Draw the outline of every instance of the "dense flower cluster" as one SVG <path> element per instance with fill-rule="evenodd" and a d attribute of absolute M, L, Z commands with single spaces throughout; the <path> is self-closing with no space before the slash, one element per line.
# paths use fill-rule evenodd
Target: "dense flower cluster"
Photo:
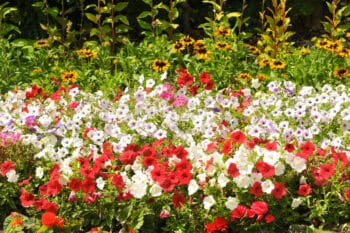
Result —
<path fill-rule="evenodd" d="M 0 123 L 3 135 L 23 144 L 34 146 L 37 151 L 34 157 L 37 162 L 36 172 L 30 177 L 20 177 L 13 162 L 8 160 L 0 165 L 0 174 L 10 182 L 22 181 L 20 199 L 22 206 L 40 213 L 43 226 L 63 228 L 67 217 L 61 209 L 59 199 L 71 204 L 82 203 L 89 206 L 97 205 L 104 199 L 111 200 L 108 205 L 126 208 L 140 202 L 140 208 L 146 203 L 159 204 L 153 211 L 161 219 L 170 219 L 184 209 L 194 207 L 195 214 L 200 215 L 203 232 L 228 232 L 243 221 L 264 224 L 273 224 L 281 205 L 293 209 L 310 204 L 310 197 L 316 189 L 328 187 L 331 183 L 342 181 L 342 186 L 337 187 L 336 193 L 350 201 L 349 163 L 346 144 L 349 118 L 348 107 L 350 103 L 347 91 L 344 87 L 324 86 L 320 94 L 311 87 L 304 87 L 297 91 L 292 82 L 271 82 L 268 86 L 270 91 L 265 94 L 259 92 L 252 96 L 252 90 L 247 88 L 236 91 L 228 89 L 211 93 L 213 84 L 209 74 L 204 72 L 197 78 L 203 89 L 200 93 L 191 91 L 196 79 L 184 69 L 178 69 L 178 88 L 168 83 L 156 85 L 154 80 L 139 78 L 142 85 L 136 91 L 126 90 L 114 101 L 104 98 L 101 92 L 92 94 L 81 91 L 77 86 L 63 87 L 50 95 L 35 86 L 24 91 L 10 92 L 1 98 Z M 137 230 L 143 225 L 135 223 L 126 227 Z"/>

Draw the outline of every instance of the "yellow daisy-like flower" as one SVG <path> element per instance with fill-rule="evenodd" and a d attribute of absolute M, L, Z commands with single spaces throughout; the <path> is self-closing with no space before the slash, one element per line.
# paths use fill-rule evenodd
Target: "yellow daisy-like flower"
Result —
<path fill-rule="evenodd" d="M 230 29 L 223 26 L 220 26 L 214 33 L 215 36 L 220 36 L 224 37 L 230 35 L 231 31 Z"/>
<path fill-rule="evenodd" d="M 329 42 L 327 46 L 325 46 L 325 49 L 331 52 L 337 52 L 342 50 L 343 48 L 343 46 L 339 40 L 333 42 Z"/>
<path fill-rule="evenodd" d="M 251 79 L 251 78 L 250 74 L 246 73 L 240 73 L 237 78 L 237 80 L 244 81 L 250 81 Z"/>
<path fill-rule="evenodd" d="M 259 53 L 259 49 L 255 46 L 248 44 L 244 44 L 243 46 L 247 48 L 249 52 L 253 53 L 254 54 L 258 54 Z"/>
<path fill-rule="evenodd" d="M 268 79 L 266 75 L 262 74 L 257 74 L 256 77 L 257 79 L 262 80 L 267 80 Z"/>
<path fill-rule="evenodd" d="M 170 65 L 168 61 L 159 59 L 155 59 L 152 63 L 152 66 L 153 70 L 157 71 L 158 72 L 162 72 L 168 70 L 168 69 Z"/>
<path fill-rule="evenodd" d="M 210 58 L 210 53 L 206 47 L 206 46 L 202 47 L 201 47 L 194 50 L 194 54 L 201 59 L 208 61 Z"/>
<path fill-rule="evenodd" d="M 339 67 L 341 68 L 336 68 L 338 69 L 334 70 L 333 75 L 338 78 L 343 78 L 347 77 L 350 73 L 350 70 L 347 68 Z"/>
<path fill-rule="evenodd" d="M 267 66 L 268 64 L 269 66 L 270 60 L 271 59 L 265 58 L 263 60 L 262 58 L 259 62 L 259 66 L 263 68 Z"/>
<path fill-rule="evenodd" d="M 285 68 L 286 66 L 286 64 L 284 62 L 276 60 L 274 60 L 270 62 L 269 65 L 271 69 L 281 70 Z"/>
<path fill-rule="evenodd" d="M 182 41 L 179 41 L 175 42 L 173 45 L 172 43 L 171 49 L 173 53 L 177 53 L 181 52 L 185 50 L 186 46 Z"/>
<path fill-rule="evenodd" d="M 317 40 L 315 44 L 316 47 L 321 49 L 325 49 L 330 43 L 330 41 L 326 40 Z"/>
<path fill-rule="evenodd" d="M 349 58 L 350 56 L 350 49 L 346 48 L 343 48 L 343 49 L 336 52 L 336 54 L 344 58 Z"/>
<path fill-rule="evenodd" d="M 310 53 L 311 51 L 311 50 L 307 48 L 303 48 L 300 50 L 300 54 L 303 56 L 304 56 Z"/>
<path fill-rule="evenodd" d="M 232 50 L 231 44 L 230 46 L 227 42 L 219 41 L 218 41 L 215 43 L 215 47 L 220 50 L 224 50 L 227 51 Z"/>
<path fill-rule="evenodd" d="M 350 31 L 348 32 L 347 32 L 345 36 L 346 38 L 350 38 Z"/>
<path fill-rule="evenodd" d="M 41 39 L 39 40 L 34 43 L 34 47 L 41 48 L 50 46 L 49 45 L 49 41 L 46 39 Z"/>
<path fill-rule="evenodd" d="M 181 38 L 180 41 L 181 42 L 184 44 L 185 44 L 185 46 L 193 45 L 195 41 L 192 37 L 188 36 L 185 36 Z"/>
<path fill-rule="evenodd" d="M 194 46 L 193 46 L 195 50 L 202 49 L 202 48 L 206 48 L 206 46 L 204 42 L 202 41 L 204 40 L 198 40 L 194 42 Z"/>
<path fill-rule="evenodd" d="M 77 50 L 76 52 L 80 58 L 96 58 L 97 56 L 97 52 L 93 50 L 89 49 L 79 49 L 81 50 Z"/>
<path fill-rule="evenodd" d="M 65 71 L 61 74 L 61 78 L 63 82 L 75 82 L 77 80 L 78 76 L 77 72 L 73 71 Z"/>

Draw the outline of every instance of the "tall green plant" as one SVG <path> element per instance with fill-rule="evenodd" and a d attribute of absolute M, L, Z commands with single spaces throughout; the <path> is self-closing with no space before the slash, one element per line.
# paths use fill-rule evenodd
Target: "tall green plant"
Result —
<path fill-rule="evenodd" d="M 267 53 L 273 58 L 276 58 L 281 51 L 286 51 L 290 45 L 288 39 L 295 33 L 288 30 L 291 25 L 291 19 L 287 16 L 291 8 L 286 9 L 287 0 L 272 0 L 272 8 L 266 7 L 270 15 L 264 13 L 264 11 L 260 13 L 260 17 L 263 21 L 261 22 L 263 23 L 262 28 L 266 30 L 261 33 L 261 37 L 258 42 L 258 46 Z"/>
<path fill-rule="evenodd" d="M 138 15 L 137 20 L 140 26 L 145 31 L 141 32 L 147 37 L 152 37 L 154 38 L 158 36 L 163 33 L 167 33 L 171 40 L 173 38 L 174 30 L 180 25 L 174 22 L 179 16 L 179 12 L 177 6 L 179 4 L 185 2 L 185 0 L 170 0 L 168 5 L 162 2 L 155 4 L 153 0 L 143 0 L 143 2 L 149 6 L 150 10 L 144 11 Z M 166 11 L 167 19 L 162 19 L 160 15 L 160 10 Z"/>
<path fill-rule="evenodd" d="M 327 16 L 325 16 L 326 21 L 321 22 L 326 33 L 325 37 L 330 37 L 331 40 L 334 41 L 345 34 L 350 28 L 350 5 L 346 4 L 346 2 L 344 6 L 340 6 L 341 0 L 334 0 L 331 2 L 326 2 L 329 12 L 331 15 L 331 17 Z"/>
<path fill-rule="evenodd" d="M 14 7 L 8 7 L 9 2 L 6 2 L 0 5 L 0 39 L 5 37 L 6 36 L 11 32 L 14 31 L 18 33 L 21 33 L 18 27 L 15 25 L 5 21 L 5 18 L 12 13 L 18 10 Z"/>

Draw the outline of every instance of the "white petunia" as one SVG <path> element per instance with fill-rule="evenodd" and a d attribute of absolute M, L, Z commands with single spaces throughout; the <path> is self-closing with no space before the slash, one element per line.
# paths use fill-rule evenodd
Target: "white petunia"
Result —
<path fill-rule="evenodd" d="M 225 203 L 226 208 L 227 208 L 232 211 L 234 209 L 238 206 L 239 202 L 238 201 L 235 197 L 228 197 Z"/>
<path fill-rule="evenodd" d="M 15 170 L 11 170 L 6 173 L 7 181 L 11 183 L 16 183 L 18 181 L 19 177 L 18 173 L 17 175 Z"/>
<path fill-rule="evenodd" d="M 204 207 L 204 209 L 209 210 L 212 206 L 216 204 L 216 202 L 213 196 L 212 195 L 204 197 L 203 201 Z"/>
<path fill-rule="evenodd" d="M 269 194 L 271 193 L 274 188 L 274 185 L 272 181 L 270 180 L 266 180 L 261 183 L 262 189 L 263 192 Z"/>
<path fill-rule="evenodd" d="M 188 193 L 190 196 L 197 192 L 199 188 L 199 186 L 195 180 L 193 179 L 191 179 L 188 186 Z"/>
<path fill-rule="evenodd" d="M 153 184 L 150 189 L 151 196 L 153 197 L 157 197 L 161 195 L 162 193 L 162 188 L 157 184 Z"/>

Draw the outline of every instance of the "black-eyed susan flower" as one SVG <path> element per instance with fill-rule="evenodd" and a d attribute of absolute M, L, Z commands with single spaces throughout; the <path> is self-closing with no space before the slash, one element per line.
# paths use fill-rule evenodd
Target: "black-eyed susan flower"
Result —
<path fill-rule="evenodd" d="M 77 80 L 78 76 L 77 72 L 73 71 L 64 71 L 63 73 L 62 71 L 61 78 L 63 82 L 75 82 Z"/>
<path fill-rule="evenodd" d="M 343 48 L 343 49 L 336 52 L 336 54 L 344 58 L 349 58 L 350 56 L 350 49 L 346 48 Z"/>
<path fill-rule="evenodd" d="M 152 63 L 152 66 L 153 70 L 157 71 L 158 72 L 162 72 L 168 70 L 168 69 L 170 65 L 168 61 L 159 59 L 155 59 Z"/>
<path fill-rule="evenodd" d="M 330 41 L 326 40 L 317 40 L 315 44 L 316 47 L 322 49 L 324 49 L 329 45 Z"/>
<path fill-rule="evenodd" d="M 216 30 L 214 31 L 214 35 L 216 36 L 220 36 L 224 37 L 230 35 L 231 31 L 230 29 L 223 26 L 221 26 Z"/>
<path fill-rule="evenodd" d="M 93 50 L 89 49 L 81 49 L 76 51 L 77 55 L 81 58 L 96 58 L 97 56 L 97 52 Z"/>
<path fill-rule="evenodd" d="M 350 70 L 347 68 L 340 67 L 338 68 L 335 70 L 334 69 L 333 75 L 338 78 L 344 78 L 348 76 L 350 72 Z"/>
<path fill-rule="evenodd" d="M 194 49 L 196 50 L 197 49 L 206 48 L 206 46 L 204 42 L 202 41 L 204 40 L 198 40 L 194 42 Z"/>
<path fill-rule="evenodd" d="M 259 66 L 263 68 L 267 66 L 268 64 L 269 66 L 270 60 L 271 59 L 265 58 L 260 60 L 259 61 Z"/>
<path fill-rule="evenodd" d="M 260 80 L 267 80 L 268 79 L 266 75 L 262 74 L 257 74 L 255 77 Z"/>
<path fill-rule="evenodd" d="M 201 47 L 199 48 L 194 50 L 194 54 L 199 58 L 205 60 L 207 60 L 207 62 L 210 58 L 210 53 L 206 47 Z"/>
<path fill-rule="evenodd" d="M 193 45 L 195 41 L 192 37 L 188 36 L 185 36 L 181 38 L 180 41 L 181 42 L 186 46 Z"/>
<path fill-rule="evenodd" d="M 339 40 L 332 42 L 331 40 L 328 44 L 328 45 L 325 46 L 325 49 L 331 52 L 337 52 L 343 49 L 343 46 Z"/>
<path fill-rule="evenodd" d="M 231 44 L 230 46 L 227 42 L 219 41 L 218 41 L 215 43 L 215 47 L 220 50 L 224 50 L 227 51 L 232 50 Z"/>
<path fill-rule="evenodd" d="M 283 61 L 274 60 L 272 61 L 270 61 L 269 65 L 271 69 L 281 70 L 285 68 L 286 67 L 286 63 L 282 62 Z"/>
<path fill-rule="evenodd" d="M 259 53 L 259 49 L 255 46 L 248 44 L 244 44 L 243 46 L 247 48 L 249 52 L 253 53 L 254 54 L 258 54 Z"/>
<path fill-rule="evenodd" d="M 300 51 L 300 55 L 304 56 L 310 53 L 311 52 L 310 49 L 306 48 L 302 48 Z"/>
<path fill-rule="evenodd" d="M 251 79 L 251 78 L 250 74 L 246 73 L 240 73 L 237 78 L 237 80 L 244 81 L 250 81 Z"/>
<path fill-rule="evenodd" d="M 181 40 L 179 41 L 178 41 L 173 44 L 172 43 L 171 49 L 173 53 L 178 53 L 184 51 L 186 47 L 186 46 Z"/>
<path fill-rule="evenodd" d="M 49 41 L 46 39 L 41 39 L 39 40 L 34 43 L 34 47 L 41 48 L 50 46 L 49 45 Z"/>
<path fill-rule="evenodd" d="M 347 32 L 345 36 L 346 38 L 350 38 L 350 31 L 348 32 Z"/>

